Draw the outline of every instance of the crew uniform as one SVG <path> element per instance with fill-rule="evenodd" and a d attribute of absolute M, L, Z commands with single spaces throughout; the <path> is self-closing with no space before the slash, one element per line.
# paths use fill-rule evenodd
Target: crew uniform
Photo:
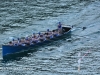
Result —
<path fill-rule="evenodd" d="M 60 21 L 58 27 L 58 31 L 61 35 L 62 33 L 62 25 Z"/>

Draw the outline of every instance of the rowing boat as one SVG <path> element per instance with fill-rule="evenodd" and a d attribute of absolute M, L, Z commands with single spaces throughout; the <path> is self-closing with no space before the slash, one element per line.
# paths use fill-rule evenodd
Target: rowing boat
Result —
<path fill-rule="evenodd" d="M 15 55 L 13 54 L 24 52 L 32 49 L 38 46 L 39 46 L 50 43 L 52 39 L 52 41 L 54 41 L 59 38 L 63 37 L 65 35 L 69 35 L 71 33 L 71 29 L 72 27 L 63 26 L 62 29 L 62 34 L 59 36 L 53 38 L 49 40 L 47 40 L 37 43 L 33 45 L 21 46 L 15 46 L 5 45 L 7 44 L 3 45 L 2 46 L 2 55 L 3 59 L 9 55 L 11 54 Z M 55 30 L 57 30 L 56 28 Z"/>

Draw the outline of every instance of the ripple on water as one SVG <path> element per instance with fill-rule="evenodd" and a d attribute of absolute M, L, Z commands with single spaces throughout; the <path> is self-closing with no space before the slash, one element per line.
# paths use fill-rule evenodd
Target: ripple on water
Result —
<path fill-rule="evenodd" d="M 15 0 L 17 1 L 11 1 L 1 2 L 0 9 L 1 7 L 0 14 L 0 33 L 1 31 L 0 35 L 0 44 L 3 43 L 7 42 L 9 37 L 15 37 L 15 38 L 24 36 L 32 34 L 33 32 L 37 32 L 46 30 L 49 27 L 51 30 L 56 28 L 57 24 L 57 22 L 61 21 L 65 24 L 73 25 L 74 27 L 70 39 L 65 38 L 65 39 L 60 40 L 48 45 L 38 48 L 36 52 L 31 52 L 26 56 L 23 57 L 19 60 L 9 61 L 5 63 L 4 63 L 0 61 L 0 74 L 3 75 L 77 75 L 81 74 L 88 75 L 94 74 L 92 75 L 98 75 L 100 74 L 99 69 L 100 69 L 99 65 L 100 61 L 99 55 L 100 43 L 99 39 L 100 37 L 98 36 L 100 32 L 100 26 L 99 10 L 100 2 L 92 2 L 83 1 L 82 0 L 80 4 L 78 1 L 68 1 L 64 0 L 54 1 L 34 1 L 21 1 Z M 78 72 L 78 59 L 79 61 L 78 53 L 81 52 L 81 58 L 85 54 L 87 55 L 82 59 L 80 68 L 80 72 Z M 82 31 L 82 27 L 86 27 L 86 29 Z M 87 54 L 86 54 L 89 49 L 91 51 Z M 3 55 L 1 54 L 2 52 L 0 48 L 0 50 L 0 55 Z M 0 57 L 1 60 L 3 58 L 1 57 Z"/>

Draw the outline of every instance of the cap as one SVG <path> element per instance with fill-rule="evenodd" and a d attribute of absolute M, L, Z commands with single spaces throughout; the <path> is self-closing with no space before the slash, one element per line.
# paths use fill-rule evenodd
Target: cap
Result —
<path fill-rule="evenodd" d="M 61 24 L 61 22 L 58 23 Z"/>

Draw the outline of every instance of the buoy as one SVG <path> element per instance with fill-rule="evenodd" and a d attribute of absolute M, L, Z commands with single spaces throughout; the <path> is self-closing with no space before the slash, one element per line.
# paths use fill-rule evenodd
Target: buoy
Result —
<path fill-rule="evenodd" d="M 87 27 L 83 27 L 83 30 L 87 29 L 85 28 Z"/>

